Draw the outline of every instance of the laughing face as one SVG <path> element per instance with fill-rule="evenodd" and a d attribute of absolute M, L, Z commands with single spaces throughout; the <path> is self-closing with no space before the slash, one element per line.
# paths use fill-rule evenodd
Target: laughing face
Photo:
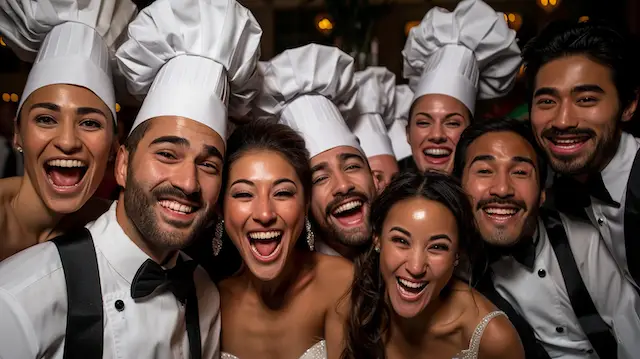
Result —
<path fill-rule="evenodd" d="M 109 157 L 114 149 L 114 122 L 109 108 L 94 94 L 85 88 L 69 85 L 50 85 L 39 89 L 32 93 L 23 105 L 16 131 L 15 144 L 23 149 L 25 165 L 25 180 L 31 183 L 46 207 L 54 212 L 62 214 L 72 213 L 81 208 L 97 189 L 103 178 Z"/>
<path fill-rule="evenodd" d="M 152 118 L 146 132 L 131 155 L 122 147 L 119 152 L 116 164 L 116 181 L 125 188 L 121 197 L 127 217 L 146 242 L 155 247 L 166 249 L 180 249 L 190 242 L 205 227 L 211 223 L 215 214 L 215 205 L 220 191 L 223 160 L 224 143 L 218 134 L 208 127 L 189 119 L 171 116 Z"/>
<path fill-rule="evenodd" d="M 569 175 L 577 175 L 602 170 L 616 152 L 619 135 L 619 121 L 628 121 L 631 117 L 634 111 L 622 111 L 610 69 L 581 55 L 575 55 L 554 60 L 541 67 L 535 79 L 535 88 L 531 108 L 531 122 L 538 142 L 545 151 L 554 170 L 559 173 Z"/>
<path fill-rule="evenodd" d="M 311 208 L 314 218 L 325 236 L 329 240 L 335 240 L 339 244 L 346 247 L 356 247 L 366 244 L 371 235 L 368 223 L 368 219 L 370 204 L 375 195 L 376 191 L 371 173 L 366 161 L 360 152 L 354 148 L 346 146 L 340 146 L 321 153 L 313 157 L 310 162 L 312 169 L 312 201 Z"/>
<path fill-rule="evenodd" d="M 449 174 L 453 171 L 454 150 L 463 131 L 470 123 L 470 117 L 469 110 L 458 100 L 446 95 L 436 94 L 428 94 L 417 99 L 413 106 L 411 119 L 407 128 L 407 139 L 411 147 L 414 160 L 418 168 L 422 171 L 429 169 L 442 171 Z"/>
<path fill-rule="evenodd" d="M 252 273 L 261 280 L 268 281 L 275 279 L 280 275 L 303 230 L 306 210 L 305 198 L 302 184 L 294 168 L 283 155 L 270 151 L 249 151 L 233 162 L 228 173 L 228 183 L 224 200 L 224 215 L 226 231 L 241 254 L 244 262 Z"/>
<path fill-rule="evenodd" d="M 418 197 L 397 202 L 390 210 L 384 221 L 380 237 L 375 239 L 376 243 L 380 248 L 380 270 L 387 289 L 387 295 L 395 313 L 404 318 L 412 318 L 418 316 L 429 304 L 436 300 L 442 290 L 452 278 L 458 245 L 458 233 L 456 220 L 452 212 L 441 203 Z"/>
<path fill-rule="evenodd" d="M 510 246 L 515 244 L 524 236 L 533 235 L 536 225 L 538 209 L 544 198 L 544 194 L 541 190 L 536 166 L 538 162 L 534 148 L 523 138 L 512 132 L 490 132 L 477 138 L 467 149 L 462 181 L 463 188 L 472 198 L 474 213 L 481 235 L 486 242 L 499 246 Z"/>

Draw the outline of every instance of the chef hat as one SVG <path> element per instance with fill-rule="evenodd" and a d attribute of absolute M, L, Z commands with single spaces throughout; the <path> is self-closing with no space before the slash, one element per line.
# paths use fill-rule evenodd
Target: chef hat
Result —
<path fill-rule="evenodd" d="M 357 89 L 354 79 L 354 59 L 337 48 L 314 44 L 305 46 L 285 51 L 268 62 L 260 64 L 259 68 L 263 79 L 262 91 L 255 104 L 259 116 L 269 115 L 278 118 L 282 122 L 302 134 L 311 157 L 338 146 L 349 146 L 361 150 L 356 136 L 352 134 L 344 120 L 355 105 Z"/>
<path fill-rule="evenodd" d="M 110 50 L 117 46 L 117 41 L 137 11 L 135 4 L 129 0 L 89 0 L 79 1 L 57 0 L 1 0 L 0 5 L 0 32 L 21 59 L 33 63 L 22 94 L 18 111 L 33 92 L 45 86 L 57 84 L 67 84 L 80 86 L 89 89 L 107 105 L 116 119 L 115 96 L 110 65 L 112 54 Z"/>
<path fill-rule="evenodd" d="M 260 54 L 261 29 L 251 12 L 233 0 L 157 0 L 142 11 L 129 26 L 129 38 L 117 51 L 118 64 L 127 81 L 130 92 L 137 96 L 146 96 L 131 131 L 146 120 L 160 116 L 181 116 L 201 123 L 216 131 L 226 142 L 228 110 L 232 116 L 242 116 L 246 114 L 249 102 L 256 97 L 259 86 L 256 68 Z"/>
<path fill-rule="evenodd" d="M 366 156 L 371 157 L 381 155 L 389 155 L 394 156 L 392 145 L 387 133 L 387 128 L 393 121 L 395 113 L 396 80 L 394 74 L 385 68 L 381 67 L 370 67 L 362 71 L 355 73 L 355 79 L 359 87 L 356 102 L 356 107 L 354 113 L 354 118 L 349 121 L 352 131 L 358 138 Z"/>
<path fill-rule="evenodd" d="M 411 148 L 407 141 L 406 127 L 408 123 L 410 109 L 412 104 L 413 94 L 408 85 L 396 85 L 395 97 L 396 101 L 395 106 L 395 118 L 388 131 L 388 137 L 390 138 L 395 156 L 398 161 L 412 155 Z"/>
<path fill-rule="evenodd" d="M 414 100 L 426 94 L 441 94 L 448 95 L 459 100 L 473 113 L 477 96 L 481 99 L 489 99 L 503 96 L 514 86 L 521 59 L 515 31 L 509 29 L 503 15 L 495 11 L 481 0 L 464 0 L 459 3 L 453 12 L 437 7 L 430 10 L 419 25 L 411 30 L 403 51 L 404 60 L 403 73 L 414 93 Z"/>

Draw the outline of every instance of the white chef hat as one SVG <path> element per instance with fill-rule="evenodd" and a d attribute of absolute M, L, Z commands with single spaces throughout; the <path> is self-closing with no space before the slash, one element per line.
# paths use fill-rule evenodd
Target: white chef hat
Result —
<path fill-rule="evenodd" d="M 23 91 L 19 105 L 19 111 L 26 100 L 34 91 L 45 86 L 57 84 L 67 84 L 79 86 L 89 89 L 109 107 L 115 120 L 116 113 L 115 106 L 116 102 L 111 69 L 112 52 L 130 20 L 135 16 L 137 9 L 134 3 L 129 0 L 89 0 L 79 1 L 57 0 L 1 0 L 0 5 L 0 32 L 21 59 L 33 63 Z"/>
<path fill-rule="evenodd" d="M 354 79 L 354 59 L 337 48 L 315 44 L 310 44 L 305 46 L 285 51 L 268 62 L 260 64 L 259 68 L 263 79 L 263 88 L 255 104 L 258 116 L 266 115 L 275 117 L 301 134 L 305 141 L 311 157 L 338 146 L 351 146 L 361 151 L 357 138 L 352 134 L 344 120 L 355 105 L 357 89 Z"/>
<path fill-rule="evenodd" d="M 350 127 L 359 140 L 362 148 L 367 157 L 382 155 L 389 155 L 394 156 L 392 145 L 387 133 L 387 129 L 393 121 L 395 113 L 396 80 L 395 75 L 384 67 L 371 67 L 355 73 L 355 79 L 358 85 L 358 90 L 353 118 L 349 120 Z"/>
<path fill-rule="evenodd" d="M 225 142 L 227 137 L 227 116 L 242 116 L 248 112 L 248 104 L 256 97 L 259 86 L 256 69 L 260 54 L 261 29 L 251 12 L 234 0 L 157 0 L 142 11 L 130 25 L 128 32 L 129 38 L 117 51 L 118 64 L 127 81 L 128 88 L 133 95 L 146 96 L 132 127 L 131 131 L 146 120 L 160 116 L 180 116 L 202 123 L 217 132 Z"/>
<path fill-rule="evenodd" d="M 412 104 L 413 94 L 408 85 L 396 85 L 395 97 L 396 101 L 395 108 L 394 120 L 388 131 L 388 135 L 391 141 L 394 153 L 398 161 L 412 155 L 411 148 L 407 140 L 406 127 L 408 123 L 410 109 Z"/>
<path fill-rule="evenodd" d="M 419 25 L 411 30 L 403 51 L 404 60 L 403 73 L 414 93 L 414 100 L 426 94 L 441 94 L 448 95 L 459 100 L 473 113 L 475 109 L 475 98 L 488 99 L 504 96 L 513 86 L 521 62 L 520 51 L 516 41 L 516 33 L 508 27 L 503 15 L 497 12 L 481 0 L 464 0 L 459 3 L 453 12 L 437 7 L 430 10 Z"/>

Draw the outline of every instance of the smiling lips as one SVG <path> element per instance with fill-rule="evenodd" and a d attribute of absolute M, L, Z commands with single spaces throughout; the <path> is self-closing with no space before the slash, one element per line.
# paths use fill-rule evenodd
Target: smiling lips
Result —
<path fill-rule="evenodd" d="M 363 206 L 364 202 L 360 199 L 352 199 L 340 205 L 335 209 L 331 212 L 332 216 L 337 219 L 340 224 L 344 226 L 351 226 L 358 225 L 363 222 Z"/>
<path fill-rule="evenodd" d="M 451 149 L 443 147 L 430 147 L 423 150 L 423 154 L 428 162 L 434 164 L 443 164 L 449 161 L 450 157 L 453 152 Z"/>
<path fill-rule="evenodd" d="M 510 220 L 510 219 L 514 218 L 517 213 L 521 210 L 519 207 L 511 206 L 504 206 L 488 205 L 482 208 L 483 212 L 494 222 L 502 223 Z"/>
<path fill-rule="evenodd" d="M 398 293 L 403 300 L 412 302 L 418 300 L 422 295 L 425 291 L 429 282 L 422 280 L 420 281 L 410 280 L 396 276 Z"/>
<path fill-rule="evenodd" d="M 247 236 L 250 243 L 251 252 L 258 261 L 264 263 L 270 263 L 276 259 L 281 251 L 282 244 L 283 231 L 279 230 L 271 230 L 267 231 L 259 231 L 249 232 Z"/>
<path fill-rule="evenodd" d="M 547 141 L 551 143 L 551 150 L 555 153 L 562 155 L 571 155 L 576 153 L 582 149 L 582 148 L 592 136 L 588 134 L 579 134 L 575 135 L 552 135 L 546 137 Z"/>
<path fill-rule="evenodd" d="M 72 192 L 77 188 L 84 178 L 88 168 L 87 164 L 81 160 L 71 159 L 54 159 L 46 162 L 44 168 L 49 182 L 56 191 L 65 193 Z"/>

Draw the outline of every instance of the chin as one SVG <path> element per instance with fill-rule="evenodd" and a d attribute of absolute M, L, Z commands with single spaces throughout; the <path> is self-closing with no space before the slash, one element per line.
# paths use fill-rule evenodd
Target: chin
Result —
<path fill-rule="evenodd" d="M 391 298 L 390 302 L 393 310 L 398 316 L 406 319 L 410 319 L 416 317 L 421 313 L 422 313 L 429 303 L 429 300 L 411 303 L 404 302 L 404 301 L 398 298 Z"/>
<path fill-rule="evenodd" d="M 45 204 L 48 209 L 56 213 L 65 215 L 74 213 L 81 209 L 84 205 L 90 198 L 90 196 L 80 196 L 76 197 L 63 199 L 55 199 L 49 198 L 43 199 Z"/>

